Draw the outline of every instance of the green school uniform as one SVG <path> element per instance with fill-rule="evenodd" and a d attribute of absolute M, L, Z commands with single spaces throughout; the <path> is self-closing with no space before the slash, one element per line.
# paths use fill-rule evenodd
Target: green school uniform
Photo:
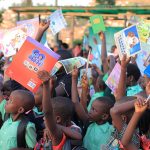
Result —
<path fill-rule="evenodd" d="M 106 123 L 101 125 L 95 124 L 97 123 L 92 123 L 88 128 L 85 136 L 83 140 L 83 146 L 89 150 L 100 150 L 100 148 L 102 144 L 106 144 L 108 140 L 111 136 L 111 135 L 114 130 L 113 126 L 108 123 Z"/>
<path fill-rule="evenodd" d="M 17 129 L 20 122 L 20 120 L 14 121 L 13 121 L 11 117 L 7 119 L 3 124 L 3 125 L 0 130 L 0 150 L 9 150 L 13 148 L 16 148 L 17 146 Z M 36 143 L 36 132 L 35 125 L 32 123 L 30 122 L 27 124 L 25 137 L 27 146 L 30 148 L 34 148 L 34 147 Z M 2 115 L 2 119 L 4 119 L 5 109 L 6 100 L 3 100 L 0 104 L 0 112 Z"/>

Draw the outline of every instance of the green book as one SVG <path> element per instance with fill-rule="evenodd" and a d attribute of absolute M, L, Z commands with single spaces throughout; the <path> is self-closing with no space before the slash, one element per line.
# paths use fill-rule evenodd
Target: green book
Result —
<path fill-rule="evenodd" d="M 98 15 L 97 15 L 90 17 L 90 20 L 94 34 L 99 33 L 101 31 L 105 31 L 106 30 L 105 27 L 103 19 L 103 17 Z"/>

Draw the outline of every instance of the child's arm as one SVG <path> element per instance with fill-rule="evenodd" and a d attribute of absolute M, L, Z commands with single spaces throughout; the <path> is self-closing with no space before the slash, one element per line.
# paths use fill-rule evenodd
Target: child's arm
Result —
<path fill-rule="evenodd" d="M 80 102 L 83 107 L 86 113 L 87 111 L 88 113 L 87 108 L 88 94 L 89 89 L 88 91 L 88 79 L 85 73 L 82 78 L 82 90 Z"/>
<path fill-rule="evenodd" d="M 126 55 L 124 55 L 121 61 L 121 73 L 118 86 L 116 94 L 116 101 L 120 100 L 122 97 L 126 95 L 126 76 L 127 64 L 129 63 L 130 59 L 131 58 L 127 58 Z"/>
<path fill-rule="evenodd" d="M 101 52 L 101 58 L 103 69 L 104 74 L 106 74 L 108 72 L 109 66 L 108 68 L 107 56 L 106 43 L 105 34 L 102 32 L 100 32 L 99 35 L 102 43 Z"/>
<path fill-rule="evenodd" d="M 72 92 L 71 90 L 72 94 L 72 102 L 74 103 L 75 109 L 76 112 L 79 118 L 85 123 L 86 123 L 86 122 L 89 118 L 87 113 L 85 111 L 83 107 L 79 101 L 79 98 L 77 88 L 78 73 L 78 69 L 76 67 L 73 69 L 72 76 Z"/>
<path fill-rule="evenodd" d="M 70 139 L 81 140 L 82 139 L 82 135 L 81 132 L 80 132 L 76 130 L 72 129 L 72 127 L 70 127 L 60 126 L 60 127 L 67 137 L 72 138 Z"/>
<path fill-rule="evenodd" d="M 113 108 L 112 107 L 110 111 L 113 122 L 113 123 L 118 131 L 121 131 L 123 126 L 123 121 L 121 115 L 127 112 L 133 108 L 134 108 L 134 104 L 135 100 L 131 100 L 133 101 L 128 101 L 121 104 L 115 104 Z"/>
<path fill-rule="evenodd" d="M 145 103 L 145 99 L 143 99 L 139 98 L 135 103 L 135 111 L 130 121 L 124 134 L 121 140 L 122 145 L 126 148 L 128 148 L 128 146 L 131 146 L 130 142 L 131 140 L 137 125 L 139 120 L 140 120 L 141 117 L 144 112 L 147 108 L 147 104 Z"/>
<path fill-rule="evenodd" d="M 35 39 L 36 40 L 39 42 L 40 42 L 44 32 L 47 30 L 50 24 L 50 21 L 46 22 L 48 21 L 44 21 L 40 22 L 38 31 L 36 36 Z"/>
<path fill-rule="evenodd" d="M 49 73 L 45 71 L 40 71 L 39 73 L 38 71 L 38 76 L 43 82 L 43 97 L 42 102 L 44 115 L 45 117 L 45 121 L 46 125 L 49 130 L 49 131 L 53 145 L 57 145 L 61 142 L 63 135 L 62 131 L 61 130 L 56 124 L 56 122 L 53 111 L 51 100 L 49 81 L 50 77 L 49 78 Z"/>

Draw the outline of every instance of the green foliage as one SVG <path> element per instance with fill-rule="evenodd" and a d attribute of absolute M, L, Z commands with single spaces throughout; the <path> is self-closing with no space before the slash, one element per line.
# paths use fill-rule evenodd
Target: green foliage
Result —
<path fill-rule="evenodd" d="M 105 5 L 115 5 L 115 0 L 96 0 L 97 3 Z"/>

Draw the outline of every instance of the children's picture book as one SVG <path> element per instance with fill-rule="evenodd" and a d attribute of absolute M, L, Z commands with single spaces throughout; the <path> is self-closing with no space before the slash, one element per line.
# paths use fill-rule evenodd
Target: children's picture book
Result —
<path fill-rule="evenodd" d="M 26 36 L 29 36 L 33 38 L 35 38 L 38 30 L 39 24 L 39 19 L 37 16 L 36 18 L 27 20 L 19 21 L 17 22 L 17 26 L 21 26 L 20 25 L 22 26 L 22 30 L 28 35 Z"/>
<path fill-rule="evenodd" d="M 73 70 L 73 69 L 75 65 L 78 69 L 79 68 L 85 65 L 87 61 L 87 60 L 81 57 L 73 57 L 75 58 L 71 58 L 59 61 L 63 66 L 67 74 L 71 73 Z"/>
<path fill-rule="evenodd" d="M 86 74 L 89 82 L 89 85 L 93 84 L 92 83 L 92 69 L 90 68 L 86 69 L 80 69 L 80 76 L 78 81 L 80 86 L 81 84 L 82 86 L 82 78 L 84 74 Z"/>
<path fill-rule="evenodd" d="M 122 30 L 121 31 L 114 34 L 114 36 L 117 48 L 119 52 L 119 56 L 121 60 L 123 58 L 121 57 L 125 54 L 127 54 L 128 57 L 136 55 L 136 54 L 141 52 L 142 48 L 141 50 L 141 46 L 140 41 L 137 29 L 137 27 L 138 26 L 134 25 L 132 26 L 131 26 Z"/>
<path fill-rule="evenodd" d="M 149 64 L 144 71 L 144 73 L 149 79 L 150 77 L 150 64 Z"/>
<path fill-rule="evenodd" d="M 95 16 L 90 17 L 90 20 L 94 34 L 99 33 L 101 31 L 105 31 L 106 30 L 105 27 L 103 19 L 103 17 L 99 15 L 95 15 Z"/>
<path fill-rule="evenodd" d="M 144 71 L 147 65 L 148 66 L 150 63 L 150 46 L 148 44 L 141 42 L 141 44 L 142 52 L 137 55 L 136 62 L 138 66 L 138 68 L 139 68 L 142 75 L 143 75 Z"/>
<path fill-rule="evenodd" d="M 62 11 L 63 10 L 59 9 L 57 10 L 48 17 L 47 20 L 50 20 L 50 28 L 53 35 L 56 35 L 58 32 L 67 27 L 67 24 L 65 19 L 62 13 Z"/>
<path fill-rule="evenodd" d="M 150 45 L 150 21 L 149 20 L 145 20 L 141 19 L 138 24 L 137 27 L 139 35 L 140 41 L 146 43 Z"/>
<path fill-rule="evenodd" d="M 20 50 L 16 55 L 10 66 L 7 68 L 6 73 L 9 77 L 13 79 L 23 85 L 24 87 L 33 92 L 36 92 L 42 82 L 37 76 L 37 72 L 41 70 L 45 70 L 49 72 L 51 71 L 56 63 L 60 56 L 54 52 L 52 50 L 45 47 L 40 43 L 30 37 L 27 37 L 27 38 L 20 49 Z"/>
<path fill-rule="evenodd" d="M 62 64 L 58 61 L 53 68 L 50 73 L 51 76 L 54 76 L 62 66 Z"/>
<path fill-rule="evenodd" d="M 1 39 L 0 46 L 1 44 L 1 49 L 5 57 L 8 57 L 16 54 L 16 53 L 20 48 L 26 39 L 27 36 L 25 32 L 23 31 L 21 26 L 17 27 L 16 27 L 6 31 L 1 34 Z"/>
<path fill-rule="evenodd" d="M 118 86 L 121 72 L 121 67 L 119 63 L 116 63 L 116 64 L 112 71 L 107 79 L 105 83 L 106 83 L 106 84 L 112 91 L 114 93 Z"/>

